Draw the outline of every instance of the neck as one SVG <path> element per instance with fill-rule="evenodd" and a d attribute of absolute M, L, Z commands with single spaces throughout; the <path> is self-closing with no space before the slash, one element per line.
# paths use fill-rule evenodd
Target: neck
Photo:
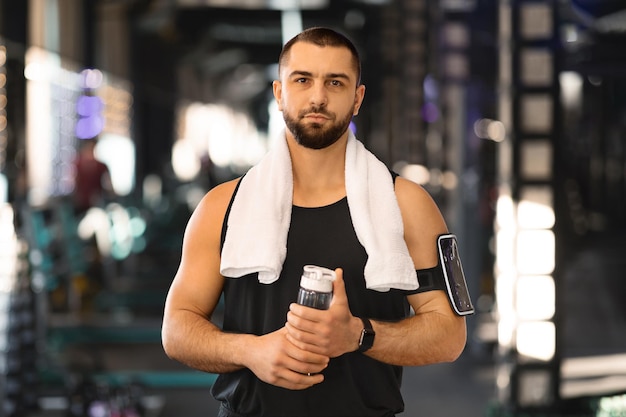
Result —
<path fill-rule="evenodd" d="M 293 176 L 293 204 L 304 207 L 315 207 L 327 205 L 337 201 L 345 196 L 345 156 L 348 133 L 346 132 L 339 140 L 329 147 L 318 150 L 306 148 L 298 144 L 287 130 L 287 141 L 291 157 Z"/>

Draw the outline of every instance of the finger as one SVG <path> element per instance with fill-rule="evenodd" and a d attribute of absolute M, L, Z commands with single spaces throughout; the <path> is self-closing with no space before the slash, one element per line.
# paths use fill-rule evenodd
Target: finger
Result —
<path fill-rule="evenodd" d="M 343 270 L 340 268 L 335 269 L 336 277 L 333 283 L 333 298 L 331 303 L 343 302 L 347 302 L 347 296 L 345 287 L 345 283 L 343 279 Z"/>
<path fill-rule="evenodd" d="M 321 373 L 328 365 L 319 363 L 315 364 L 311 363 L 297 361 L 293 361 L 288 364 L 286 364 L 286 368 L 292 371 L 302 375 L 315 374 Z"/>
<path fill-rule="evenodd" d="M 300 376 L 305 375 L 310 376 L 318 374 L 324 370 L 327 366 L 329 361 L 329 358 L 304 352 L 306 355 L 299 355 L 295 354 L 285 361 L 283 367 L 285 371 L 297 374 L 295 375 L 288 373 L 284 375 L 287 376 L 291 379 L 295 378 L 301 380 Z M 293 356 L 299 356 L 303 358 L 302 360 L 293 358 Z M 311 383 L 311 381 L 304 381 L 304 383 Z"/>
<path fill-rule="evenodd" d="M 324 347 L 319 345 L 318 338 L 314 337 L 310 337 L 305 333 L 295 331 L 293 334 L 291 332 L 286 335 L 287 340 L 301 351 L 305 351 L 313 354 L 322 356 L 327 357 L 324 353 L 325 352 Z M 319 363 L 316 359 L 313 363 Z"/>
<path fill-rule="evenodd" d="M 291 308 L 287 315 L 287 324 L 289 324 L 288 330 L 295 330 L 306 333 L 313 334 L 316 332 L 316 323 L 319 321 L 316 315 L 311 315 L 307 314 L 306 317 L 298 314 L 297 309 L 291 310 Z"/>
<path fill-rule="evenodd" d="M 326 366 L 329 360 L 329 356 L 325 354 L 325 346 L 320 343 L 319 337 L 309 334 L 300 332 L 292 329 L 285 336 L 288 342 L 289 342 L 298 349 L 288 351 L 288 353 L 291 357 L 300 361 L 318 365 Z M 288 323 L 285 327 L 289 327 Z"/>
<path fill-rule="evenodd" d="M 293 372 L 285 381 L 285 387 L 296 390 L 300 390 L 309 388 L 314 385 L 318 384 L 324 381 L 324 376 L 320 373 L 301 373 Z"/>
<path fill-rule="evenodd" d="M 301 319 L 313 322 L 317 322 L 320 321 L 320 312 L 323 310 L 320 310 L 295 303 L 291 303 L 289 307 L 289 312 Z"/>

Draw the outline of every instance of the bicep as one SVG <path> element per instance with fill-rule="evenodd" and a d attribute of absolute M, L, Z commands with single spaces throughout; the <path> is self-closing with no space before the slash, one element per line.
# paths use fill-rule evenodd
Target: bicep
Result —
<path fill-rule="evenodd" d="M 192 215 L 186 228 L 183 240 L 181 260 L 167 297 L 166 306 L 166 315 L 182 310 L 189 311 L 205 317 L 210 318 L 219 300 L 222 291 L 224 279 L 220 273 L 220 242 L 222 225 L 230 193 L 217 190 L 215 195 L 207 194 Z"/>
<path fill-rule="evenodd" d="M 405 179 L 397 178 L 396 189 L 403 218 L 405 238 L 411 256 L 417 270 L 429 268 L 436 266 L 438 261 L 437 244 L 437 236 L 448 232 L 447 227 L 444 219 L 438 207 L 428 193 L 420 186 Z M 440 290 L 434 290 L 408 296 L 408 301 L 416 314 L 432 312 L 441 312 L 447 315 L 452 313 L 446 293 Z"/>
<path fill-rule="evenodd" d="M 403 178 L 396 178 L 396 193 L 403 220 L 405 240 L 416 269 L 423 269 L 432 267 L 437 264 L 437 253 L 436 244 L 438 236 L 447 232 L 447 227 L 444 219 L 439 209 L 429 194 L 420 186 Z"/>

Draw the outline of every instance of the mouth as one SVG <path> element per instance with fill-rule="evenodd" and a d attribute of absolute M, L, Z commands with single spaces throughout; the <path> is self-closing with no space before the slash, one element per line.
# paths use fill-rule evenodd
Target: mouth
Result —
<path fill-rule="evenodd" d="M 330 120 L 330 117 L 327 115 L 319 113 L 308 113 L 303 116 L 303 119 L 316 123 L 322 123 L 326 121 Z"/>

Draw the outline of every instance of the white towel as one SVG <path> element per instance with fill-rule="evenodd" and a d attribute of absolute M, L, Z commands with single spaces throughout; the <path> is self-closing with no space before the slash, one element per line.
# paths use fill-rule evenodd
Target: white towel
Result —
<path fill-rule="evenodd" d="M 221 260 L 221 275 L 234 278 L 257 272 L 260 283 L 271 283 L 278 279 L 286 254 L 286 246 L 293 202 L 293 180 L 290 154 L 284 136 L 276 144 L 259 163 L 250 169 L 241 181 L 231 208 Z M 345 164 L 345 184 L 348 204 L 356 234 L 368 255 L 364 273 L 367 288 L 379 291 L 387 291 L 391 288 L 413 290 L 418 288 L 417 275 L 403 236 L 404 232 L 401 214 L 394 191 L 393 180 L 386 166 L 364 147 L 350 130 L 347 144 Z"/>

